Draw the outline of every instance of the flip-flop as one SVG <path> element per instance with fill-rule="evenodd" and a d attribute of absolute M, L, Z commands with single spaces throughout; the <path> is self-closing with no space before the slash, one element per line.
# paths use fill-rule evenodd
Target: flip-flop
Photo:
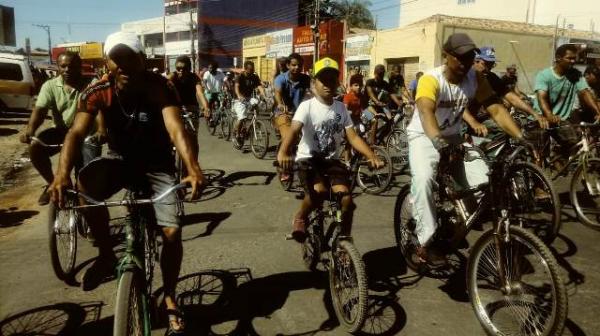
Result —
<path fill-rule="evenodd" d="M 168 316 L 168 326 L 164 336 L 178 336 L 185 335 L 185 325 L 183 313 L 177 309 L 165 309 Z M 173 328 L 173 322 L 175 322 L 179 325 L 178 329 Z"/>

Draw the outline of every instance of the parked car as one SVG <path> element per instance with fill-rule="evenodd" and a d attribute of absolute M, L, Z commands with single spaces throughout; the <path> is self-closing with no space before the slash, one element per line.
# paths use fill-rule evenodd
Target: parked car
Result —
<path fill-rule="evenodd" d="M 32 110 L 35 93 L 35 84 L 33 76 L 27 60 L 25 56 L 6 53 L 0 53 L 0 111 L 27 110 Z"/>

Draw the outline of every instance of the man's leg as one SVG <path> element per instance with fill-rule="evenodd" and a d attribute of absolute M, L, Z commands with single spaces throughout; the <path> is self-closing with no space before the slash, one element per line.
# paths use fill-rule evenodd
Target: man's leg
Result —
<path fill-rule="evenodd" d="M 352 227 L 353 215 L 355 209 L 355 205 L 353 202 L 352 195 L 349 188 L 350 184 L 350 180 L 349 171 L 343 163 L 339 162 L 334 162 L 327 169 L 327 174 L 329 177 L 333 193 L 343 193 L 341 201 L 342 221 L 341 234 L 344 235 L 350 236 Z"/>
<path fill-rule="evenodd" d="M 294 239 L 300 242 L 304 241 L 305 237 L 306 222 L 309 214 L 313 209 L 321 204 L 327 192 L 327 189 L 324 184 L 322 179 L 316 173 L 314 169 L 309 170 L 301 170 L 299 173 L 300 180 L 305 190 L 303 199 L 298 210 L 294 215 L 293 224 L 292 235 Z"/>
<path fill-rule="evenodd" d="M 51 184 L 54 178 L 50 157 L 61 151 L 60 148 L 48 148 L 35 141 L 32 141 L 29 147 L 30 159 L 32 164 L 49 186 Z M 61 144 L 64 140 L 66 132 L 55 128 L 49 128 L 39 133 L 37 137 L 45 143 L 51 145 Z M 45 205 L 49 203 L 49 196 L 47 192 L 47 188 L 46 186 L 38 201 L 39 205 Z"/>

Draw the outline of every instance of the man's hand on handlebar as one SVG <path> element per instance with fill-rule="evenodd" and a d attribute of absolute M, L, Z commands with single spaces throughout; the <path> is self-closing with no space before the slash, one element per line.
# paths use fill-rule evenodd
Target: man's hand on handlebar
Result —
<path fill-rule="evenodd" d="M 31 137 L 32 135 L 26 130 L 21 133 L 19 138 L 20 142 L 26 144 L 30 144 L 32 140 Z"/>
<path fill-rule="evenodd" d="M 69 177 L 63 177 L 56 175 L 53 181 L 48 188 L 48 193 L 50 194 L 51 200 L 54 204 L 58 205 L 59 208 L 64 208 L 65 204 L 65 200 L 66 190 L 73 187 L 71 181 Z"/>
<path fill-rule="evenodd" d="M 384 167 L 385 165 L 386 164 L 375 155 L 368 159 L 368 163 L 371 168 L 374 169 L 379 169 Z"/>
<path fill-rule="evenodd" d="M 538 116 L 535 118 L 538 123 L 540 127 L 540 128 L 544 129 L 548 129 L 550 127 L 550 123 L 548 119 L 543 116 Z"/>
<path fill-rule="evenodd" d="M 194 174 L 189 174 L 188 176 L 181 180 L 181 183 L 187 183 L 191 185 L 192 191 L 190 200 L 196 200 L 198 199 L 200 195 L 202 190 L 207 187 L 207 183 L 206 179 L 202 173 L 201 171 L 198 175 L 198 173 Z"/>
<path fill-rule="evenodd" d="M 291 171 L 293 168 L 293 157 L 282 151 L 279 151 L 277 155 L 277 160 L 280 167 L 281 168 L 285 171 Z"/>
<path fill-rule="evenodd" d="M 558 116 L 554 114 L 550 114 L 552 115 L 546 115 L 545 118 L 550 122 L 548 123 L 559 125 L 561 121 L 561 118 Z"/>
<path fill-rule="evenodd" d="M 472 127 L 477 136 L 486 137 L 488 134 L 488 130 L 486 126 L 484 124 L 480 123 L 477 123 Z"/>

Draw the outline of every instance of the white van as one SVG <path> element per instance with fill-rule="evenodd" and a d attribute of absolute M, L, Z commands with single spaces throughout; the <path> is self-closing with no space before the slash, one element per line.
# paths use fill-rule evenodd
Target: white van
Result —
<path fill-rule="evenodd" d="M 6 53 L 0 53 L 0 111 L 27 110 L 31 110 L 33 106 L 33 102 L 35 93 L 35 83 L 29 66 L 25 56 Z"/>

